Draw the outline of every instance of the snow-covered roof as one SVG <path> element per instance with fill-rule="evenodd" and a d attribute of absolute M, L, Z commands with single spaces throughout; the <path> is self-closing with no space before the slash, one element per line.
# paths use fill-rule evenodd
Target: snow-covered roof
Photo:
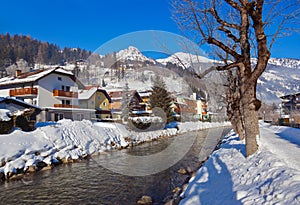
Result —
<path fill-rule="evenodd" d="M 36 70 L 24 73 L 21 73 L 19 76 L 15 77 L 14 76 L 6 77 L 0 79 L 0 86 L 6 85 L 23 83 L 34 82 L 47 75 L 55 71 L 56 72 L 69 75 L 73 75 L 73 73 L 65 70 L 61 68 L 57 67 L 58 68 L 51 68 L 43 70 Z"/>
<path fill-rule="evenodd" d="M 78 99 L 81 100 L 86 100 L 90 99 L 97 90 L 97 88 L 95 87 L 90 88 L 92 89 L 86 90 L 80 90 L 78 94 Z"/>
<path fill-rule="evenodd" d="M 150 91 L 146 92 L 138 92 L 141 97 L 147 97 L 151 96 L 152 92 Z"/>
<path fill-rule="evenodd" d="M 4 101 L 8 101 L 15 102 L 17 104 L 21 104 L 25 107 L 31 107 L 36 109 L 40 109 L 41 111 L 41 108 L 35 105 L 33 105 L 19 99 L 14 98 L 10 97 L 0 97 L 0 103 Z"/>
<path fill-rule="evenodd" d="M 89 89 L 83 90 L 79 90 L 78 97 L 79 100 L 87 100 L 91 98 L 95 93 L 95 92 L 99 91 L 97 92 L 102 92 L 106 97 L 109 101 L 110 103 L 111 101 L 111 99 L 109 95 L 106 90 L 102 89 L 100 89 L 97 87 L 92 87 Z"/>
<path fill-rule="evenodd" d="M 10 110 L 6 109 L 0 109 L 0 121 L 9 121 L 12 119 L 8 116 L 10 115 Z"/>

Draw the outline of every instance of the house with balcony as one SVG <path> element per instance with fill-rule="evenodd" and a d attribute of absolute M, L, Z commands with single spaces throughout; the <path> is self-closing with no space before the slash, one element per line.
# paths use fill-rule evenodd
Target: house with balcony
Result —
<path fill-rule="evenodd" d="M 143 104 L 145 106 L 145 110 L 148 112 L 151 112 L 150 97 L 152 93 L 152 91 L 150 90 L 146 90 L 144 91 L 139 91 L 138 93 L 142 99 L 143 102 L 140 104 Z"/>
<path fill-rule="evenodd" d="M 112 119 L 117 120 L 121 120 L 122 110 L 121 105 L 122 107 L 122 100 L 124 92 L 122 89 L 109 89 L 105 90 L 107 91 L 111 99 L 110 107 L 112 116 Z M 132 113 L 134 113 L 136 115 L 141 115 L 144 113 L 145 113 L 146 108 L 141 97 L 137 91 L 136 90 L 132 90 L 130 91 L 131 95 L 131 102 L 129 102 L 133 105 L 132 108 Z"/>
<path fill-rule="evenodd" d="M 174 101 L 174 112 L 180 115 L 181 120 L 185 121 L 186 120 L 198 120 L 205 121 L 209 119 L 207 108 L 208 110 L 208 107 L 206 101 L 202 98 L 198 98 L 196 97 L 196 93 L 193 93 L 193 95 L 189 97 L 183 96 L 176 96 Z"/>
<path fill-rule="evenodd" d="M 111 99 L 106 90 L 100 88 L 96 86 L 97 87 L 88 87 L 87 86 L 85 90 L 79 90 L 78 94 L 79 106 L 80 108 L 87 109 L 94 109 L 95 111 L 96 116 L 96 120 L 101 120 L 103 121 L 112 119 L 110 107 Z"/>
<path fill-rule="evenodd" d="M 282 101 L 282 108 L 286 113 L 290 113 L 292 111 L 300 111 L 300 91 L 299 93 L 291 94 L 280 97 Z"/>
<path fill-rule="evenodd" d="M 64 118 L 75 120 L 90 119 L 94 114 L 94 110 L 86 109 L 79 109 L 78 94 L 78 89 L 84 89 L 84 85 L 75 77 L 73 73 L 65 70 L 59 67 L 54 68 L 35 70 L 29 72 L 23 73 L 19 70 L 17 70 L 14 76 L 2 78 L 0 80 L 0 96 L 5 97 L 11 97 L 42 108 L 42 111 L 38 117 L 37 121 L 57 121 Z"/>

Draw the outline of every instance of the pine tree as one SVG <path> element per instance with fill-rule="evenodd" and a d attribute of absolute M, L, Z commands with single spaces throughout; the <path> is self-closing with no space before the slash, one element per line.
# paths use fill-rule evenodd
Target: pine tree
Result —
<path fill-rule="evenodd" d="M 124 89 L 123 88 L 123 93 L 121 107 L 121 116 L 122 120 L 124 118 L 127 122 L 127 120 L 131 113 L 132 108 L 132 104 L 131 100 L 132 98 L 131 93 L 129 88 L 128 83 L 126 83 Z"/>
<path fill-rule="evenodd" d="M 157 76 L 155 76 L 155 77 L 153 80 L 152 93 L 150 96 L 150 104 L 152 109 L 157 108 L 161 108 L 166 116 L 166 123 L 172 122 L 173 120 L 171 104 L 172 106 L 172 99 L 167 91 L 165 83 L 161 77 Z M 157 116 L 161 116 L 159 114 L 154 112 L 153 114 Z"/>
<path fill-rule="evenodd" d="M 102 80 L 102 87 L 106 87 L 106 84 L 104 78 Z"/>

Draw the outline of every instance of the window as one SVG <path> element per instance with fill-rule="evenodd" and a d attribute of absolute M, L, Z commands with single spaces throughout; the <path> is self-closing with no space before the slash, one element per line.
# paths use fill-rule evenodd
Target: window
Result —
<path fill-rule="evenodd" d="M 63 84 L 61 87 L 61 91 L 62 89 L 64 92 L 65 86 Z"/>
<path fill-rule="evenodd" d="M 62 100 L 62 104 L 65 104 L 65 100 Z"/>
<path fill-rule="evenodd" d="M 92 101 L 92 105 L 94 105 L 94 101 Z"/>
<path fill-rule="evenodd" d="M 103 106 L 106 106 L 107 105 L 106 102 L 103 102 Z"/>
<path fill-rule="evenodd" d="M 80 121 L 84 119 L 84 114 L 81 113 L 77 114 L 76 119 L 76 120 Z"/>
<path fill-rule="evenodd" d="M 60 77 L 57 78 L 59 79 L 57 80 L 62 81 L 62 78 Z"/>
<path fill-rule="evenodd" d="M 66 86 L 66 91 L 69 92 L 70 92 L 70 86 Z"/>
<path fill-rule="evenodd" d="M 66 100 L 66 105 L 70 105 L 71 104 L 70 100 Z"/>
<path fill-rule="evenodd" d="M 99 94 L 98 99 L 100 102 L 101 97 Z"/>
<path fill-rule="evenodd" d="M 62 113 L 55 113 L 55 117 L 54 115 L 55 119 L 53 120 L 58 121 L 64 118 L 64 114 Z"/>

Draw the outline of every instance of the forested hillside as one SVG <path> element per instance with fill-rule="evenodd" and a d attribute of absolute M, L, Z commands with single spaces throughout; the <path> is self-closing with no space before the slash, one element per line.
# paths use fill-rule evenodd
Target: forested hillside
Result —
<path fill-rule="evenodd" d="M 34 39 L 29 36 L 17 35 L 11 35 L 8 33 L 4 34 L 0 34 L 0 67 L 5 67 L 15 63 L 19 60 L 24 59 L 31 67 L 35 64 L 60 64 L 64 62 L 73 62 L 79 59 L 87 59 L 91 52 L 84 49 L 76 48 L 68 48 L 66 47 L 62 49 L 57 45 L 46 42 L 42 42 L 38 40 Z"/>

